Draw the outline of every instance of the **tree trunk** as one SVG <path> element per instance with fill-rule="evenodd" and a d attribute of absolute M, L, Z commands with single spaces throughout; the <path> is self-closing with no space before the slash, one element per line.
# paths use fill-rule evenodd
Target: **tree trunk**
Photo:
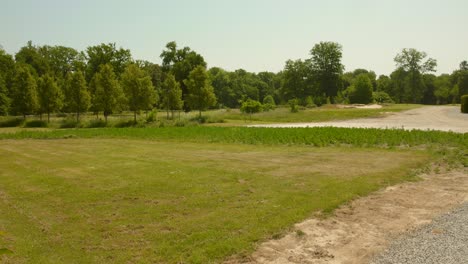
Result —
<path fill-rule="evenodd" d="M 79 122 L 79 111 L 77 111 L 76 116 L 77 122 Z"/>
<path fill-rule="evenodd" d="M 42 121 L 42 113 L 39 114 L 40 118 L 40 121 Z"/>
<path fill-rule="evenodd" d="M 104 113 L 105 121 L 106 125 L 108 121 L 108 117 L 107 113 Z"/>
<path fill-rule="evenodd" d="M 202 112 L 200 108 L 199 113 L 199 119 L 201 122 L 201 114 Z"/>
<path fill-rule="evenodd" d="M 134 123 L 136 123 L 136 118 L 137 114 L 135 110 L 134 112 Z"/>
<path fill-rule="evenodd" d="M 50 112 L 48 112 L 47 122 L 50 123 Z"/>

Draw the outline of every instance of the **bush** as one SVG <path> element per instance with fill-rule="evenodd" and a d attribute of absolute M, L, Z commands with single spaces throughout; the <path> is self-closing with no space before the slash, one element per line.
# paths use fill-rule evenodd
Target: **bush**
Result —
<path fill-rule="evenodd" d="M 313 98 L 313 100 L 316 106 L 321 106 L 327 103 L 327 97 L 324 95 L 320 96 L 317 96 Z"/>
<path fill-rule="evenodd" d="M 96 119 L 98 120 L 91 120 L 86 127 L 89 128 L 97 128 L 106 127 L 107 125 L 107 124 L 104 120 L 100 119 Z"/>
<path fill-rule="evenodd" d="M 118 128 L 131 127 L 132 127 L 138 124 L 138 123 L 133 120 L 124 120 L 120 121 L 114 124 L 114 127 Z"/>
<path fill-rule="evenodd" d="M 13 119 L 3 120 L 5 121 L 0 121 L 0 127 L 16 127 L 20 126 L 24 123 L 24 119 L 20 118 L 11 118 Z"/>
<path fill-rule="evenodd" d="M 258 101 L 250 99 L 247 99 L 246 101 L 242 103 L 240 110 L 242 113 L 246 113 L 251 115 L 255 113 L 261 112 L 263 108 L 262 104 Z"/>
<path fill-rule="evenodd" d="M 461 96 L 461 112 L 464 113 L 468 113 L 468 95 L 465 95 Z"/>
<path fill-rule="evenodd" d="M 30 128 L 47 127 L 48 125 L 46 121 L 38 120 L 30 120 L 32 121 L 27 121 L 24 126 L 25 127 Z"/>
<path fill-rule="evenodd" d="M 269 95 L 263 99 L 263 110 L 266 111 L 274 110 L 276 108 L 276 104 L 274 100 L 273 96 Z"/>
<path fill-rule="evenodd" d="M 61 121 L 60 128 L 74 128 L 81 127 L 81 123 L 76 121 L 76 119 L 74 118 L 66 118 Z"/>
<path fill-rule="evenodd" d="M 381 92 L 374 92 L 372 96 L 374 101 L 377 103 L 382 104 L 394 103 L 393 99 L 385 92 L 379 91 Z"/>
<path fill-rule="evenodd" d="M 156 120 L 156 115 L 155 111 L 150 111 L 147 118 L 146 117 L 146 122 L 149 123 L 155 122 Z"/>
<path fill-rule="evenodd" d="M 290 111 L 293 113 L 297 113 L 299 110 L 298 104 L 298 100 L 296 99 L 292 99 L 288 101 L 288 103 L 290 107 Z"/>
<path fill-rule="evenodd" d="M 305 107 L 308 108 L 314 108 L 318 106 L 314 103 L 314 100 L 312 96 L 307 96 L 305 100 Z"/>

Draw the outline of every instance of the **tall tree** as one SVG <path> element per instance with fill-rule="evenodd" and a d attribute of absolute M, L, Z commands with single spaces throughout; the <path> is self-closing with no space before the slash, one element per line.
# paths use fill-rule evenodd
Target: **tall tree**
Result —
<path fill-rule="evenodd" d="M 312 57 L 310 60 L 310 66 L 315 78 L 318 83 L 319 91 L 321 93 L 325 93 L 333 103 L 333 99 L 342 88 L 341 78 L 340 77 L 344 70 L 344 66 L 341 62 L 342 56 L 342 47 L 340 44 L 333 42 L 321 42 L 315 45 L 310 52 Z"/>
<path fill-rule="evenodd" d="M 310 83 L 310 78 L 309 69 L 306 63 L 301 60 L 291 61 L 293 60 L 288 60 L 283 71 L 283 77 L 282 90 L 284 99 L 288 100 L 296 98 L 299 99 L 302 104 L 305 104 L 305 98 L 313 94 Z"/>
<path fill-rule="evenodd" d="M 47 121 L 50 122 L 50 113 L 57 111 L 62 107 L 63 101 L 63 95 L 61 90 L 52 76 L 47 74 L 39 78 L 38 85 L 39 112 L 42 120 L 42 113 L 47 113 Z"/>
<path fill-rule="evenodd" d="M 182 97 L 182 91 L 179 84 L 175 79 L 175 78 L 172 74 L 168 74 L 163 84 L 162 91 L 163 91 L 162 96 L 162 107 L 167 110 L 167 118 L 169 118 L 169 111 L 171 112 L 172 120 L 174 117 L 174 111 L 182 109 L 183 104 Z"/>
<path fill-rule="evenodd" d="M 9 97 L 8 96 L 8 91 L 6 86 L 6 82 L 4 80 L 2 75 L 0 75 L 0 115 L 8 115 L 11 101 Z"/>
<path fill-rule="evenodd" d="M 27 45 L 21 48 L 17 54 L 15 55 L 16 61 L 16 62 L 23 63 L 30 65 L 34 70 L 34 71 L 37 75 L 41 76 L 47 73 L 50 69 L 48 62 L 41 54 L 38 47 L 34 46 L 32 43 L 32 41 L 28 41 Z"/>
<path fill-rule="evenodd" d="M 183 93 L 183 99 L 188 102 L 185 98 L 188 93 L 188 88 L 186 87 L 185 80 L 187 80 L 189 75 L 196 67 L 201 66 L 206 68 L 207 64 L 202 56 L 194 51 L 192 51 L 188 46 L 178 50 L 176 42 L 172 41 L 166 45 L 166 50 L 163 51 L 160 56 L 163 59 L 162 68 L 165 73 L 172 73 L 175 77 L 176 81 L 179 82 Z M 188 104 L 184 105 L 185 110 L 190 110 Z"/>
<path fill-rule="evenodd" d="M 102 111 L 104 115 L 106 123 L 108 120 L 108 116 L 114 112 L 122 109 L 125 101 L 125 97 L 121 88 L 117 80 L 116 75 L 113 70 L 112 66 L 110 64 L 106 64 L 101 66 L 99 72 L 95 74 L 94 79 L 96 87 L 94 104 L 97 111 Z"/>
<path fill-rule="evenodd" d="M 126 67 L 131 61 L 131 54 L 130 50 L 121 48 L 117 48 L 115 43 L 111 43 L 107 44 L 102 43 L 101 45 L 91 46 L 86 49 L 87 67 L 86 74 L 86 78 L 89 82 L 100 69 L 101 65 L 110 64 L 116 75 L 118 78 L 122 74 Z"/>
<path fill-rule="evenodd" d="M 81 71 L 78 71 L 73 73 L 69 73 L 67 77 L 67 85 L 65 91 L 65 103 L 68 109 L 76 114 L 77 123 L 80 119 L 80 114 L 86 112 L 90 105 L 90 95 L 87 89 L 86 81 L 84 75 Z"/>
<path fill-rule="evenodd" d="M 12 109 L 14 113 L 19 113 L 23 115 L 24 119 L 26 119 L 26 115 L 35 113 L 38 107 L 37 88 L 37 82 L 32 72 L 31 66 L 24 64 L 17 64 L 16 69 L 12 94 Z"/>
<path fill-rule="evenodd" d="M 150 77 L 146 72 L 141 69 L 135 64 L 129 64 L 125 70 L 121 77 L 121 84 L 124 92 L 128 101 L 129 110 L 134 111 L 134 122 L 136 122 L 137 113 L 144 110 L 152 109 L 154 105 L 158 100 L 158 96 L 154 88 Z"/>
<path fill-rule="evenodd" d="M 423 98 L 425 89 L 423 80 L 422 76 L 426 73 L 433 72 L 435 71 L 437 65 L 437 61 L 431 58 L 426 59 L 427 55 L 425 52 L 421 52 L 415 49 L 403 49 L 394 59 L 395 62 L 398 68 L 403 70 L 408 73 L 408 82 L 405 93 L 410 97 L 411 102 L 416 103 L 420 103 Z"/>
<path fill-rule="evenodd" d="M 210 83 L 208 74 L 206 70 L 203 66 L 198 66 L 190 73 L 188 79 L 184 81 L 188 91 L 187 101 L 188 105 L 191 109 L 197 109 L 199 112 L 199 116 L 201 119 L 201 112 L 212 106 L 214 106 L 216 102 L 216 98 L 214 93 L 213 88 Z"/>
<path fill-rule="evenodd" d="M 0 75 L 3 76 L 4 84 L 7 90 L 7 95 L 11 96 L 13 81 L 15 74 L 15 62 L 13 58 L 10 54 L 7 54 L 4 50 L 0 48 Z"/>

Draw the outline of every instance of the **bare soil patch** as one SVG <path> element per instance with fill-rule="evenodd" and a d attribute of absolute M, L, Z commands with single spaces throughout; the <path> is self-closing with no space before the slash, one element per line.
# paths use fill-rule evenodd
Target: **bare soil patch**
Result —
<path fill-rule="evenodd" d="M 384 189 L 369 196 L 358 199 L 348 205 L 336 210 L 333 216 L 323 219 L 316 217 L 295 225 L 294 231 L 280 239 L 268 241 L 260 245 L 258 249 L 251 257 L 248 263 L 342 263 L 351 264 L 368 262 L 374 255 L 387 247 L 390 241 L 405 232 L 412 230 L 430 222 L 435 217 L 450 210 L 468 200 L 468 169 L 438 174 L 434 173 L 422 176 L 424 180 L 419 182 L 401 184 Z"/>

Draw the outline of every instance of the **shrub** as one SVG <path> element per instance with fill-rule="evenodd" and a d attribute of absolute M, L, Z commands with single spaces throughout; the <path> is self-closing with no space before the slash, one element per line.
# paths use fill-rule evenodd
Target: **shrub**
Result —
<path fill-rule="evenodd" d="M 100 119 L 96 119 L 98 120 L 91 120 L 86 127 L 91 128 L 97 128 L 106 127 L 107 125 L 107 124 L 104 120 Z"/>
<path fill-rule="evenodd" d="M 323 106 L 321 105 L 326 104 L 327 100 L 327 97 L 324 95 L 320 96 L 317 96 L 313 98 L 315 105 L 319 106 Z"/>
<path fill-rule="evenodd" d="M 138 123 L 133 120 L 124 120 L 120 121 L 114 124 L 114 127 L 119 128 L 128 127 L 132 127 L 136 125 Z"/>
<path fill-rule="evenodd" d="M 156 112 L 154 111 L 150 111 L 147 118 L 146 117 L 146 122 L 149 123 L 155 122 L 156 120 Z"/>
<path fill-rule="evenodd" d="M 253 113 L 257 113 L 262 111 L 263 107 L 261 103 L 258 101 L 250 99 L 248 99 L 242 103 L 240 110 L 242 113 L 246 113 L 252 115 Z"/>
<path fill-rule="evenodd" d="M 464 113 L 468 113 L 468 95 L 465 95 L 461 96 L 461 112 Z"/>
<path fill-rule="evenodd" d="M 292 99 L 288 101 L 288 103 L 290 107 L 290 111 L 293 113 L 297 113 L 299 110 L 298 104 L 298 100 L 296 99 Z"/>
<path fill-rule="evenodd" d="M 20 118 L 11 118 L 13 119 L 3 120 L 5 121 L 0 121 L 0 127 L 16 127 L 20 126 L 24 123 L 24 119 Z"/>
<path fill-rule="evenodd" d="M 38 120 L 30 120 L 32 121 L 27 121 L 24 126 L 24 127 L 31 128 L 43 127 L 47 127 L 48 125 L 46 121 Z"/>
<path fill-rule="evenodd" d="M 308 108 L 314 108 L 318 106 L 314 103 L 314 100 L 312 96 L 307 96 L 305 99 L 305 107 Z"/>
<path fill-rule="evenodd" d="M 269 95 L 263 99 L 263 110 L 266 111 L 274 110 L 276 108 L 276 104 L 274 100 L 273 96 Z"/>
<path fill-rule="evenodd" d="M 77 119 L 74 118 L 66 118 L 61 121 L 60 128 L 74 128 L 81 127 L 81 123 L 75 120 Z"/>
<path fill-rule="evenodd" d="M 377 103 L 383 104 L 390 103 L 394 103 L 393 99 L 385 92 L 381 91 L 379 92 L 374 92 L 372 96 L 374 101 Z"/>

